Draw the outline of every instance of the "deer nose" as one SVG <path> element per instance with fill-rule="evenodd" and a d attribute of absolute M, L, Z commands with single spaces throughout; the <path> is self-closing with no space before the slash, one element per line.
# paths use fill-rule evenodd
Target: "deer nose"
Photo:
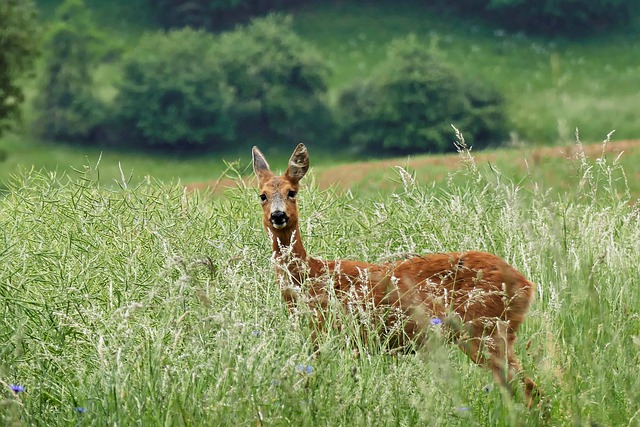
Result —
<path fill-rule="evenodd" d="M 288 217 L 286 213 L 278 210 L 271 213 L 270 220 L 272 224 L 273 224 L 275 228 L 280 228 L 285 226 L 288 220 Z"/>

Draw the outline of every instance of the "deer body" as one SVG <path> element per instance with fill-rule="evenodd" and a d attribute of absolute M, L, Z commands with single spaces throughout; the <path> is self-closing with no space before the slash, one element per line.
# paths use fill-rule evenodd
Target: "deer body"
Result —
<path fill-rule="evenodd" d="M 516 331 L 524 319 L 534 295 L 535 286 L 513 267 L 493 254 L 475 251 L 424 255 L 394 262 L 378 264 L 346 260 L 321 260 L 308 256 L 302 242 L 298 225 L 298 211 L 295 198 L 299 188 L 299 182 L 310 166 L 306 146 L 299 144 L 292 156 L 285 174 L 279 177 L 272 173 L 264 156 L 257 148 L 253 147 L 253 167 L 259 181 L 263 211 L 263 223 L 271 238 L 274 259 L 283 297 L 291 311 L 300 303 L 309 305 L 321 327 L 324 322 L 329 299 L 334 295 L 346 309 L 355 305 L 371 310 L 381 310 L 382 331 L 394 331 L 394 335 L 388 342 L 401 347 L 412 341 L 419 341 L 434 319 L 439 319 L 450 325 L 452 339 L 473 361 L 492 370 L 495 380 L 506 387 L 521 370 L 513 349 Z M 537 386 L 529 377 L 522 377 L 529 406 L 537 393 Z"/>

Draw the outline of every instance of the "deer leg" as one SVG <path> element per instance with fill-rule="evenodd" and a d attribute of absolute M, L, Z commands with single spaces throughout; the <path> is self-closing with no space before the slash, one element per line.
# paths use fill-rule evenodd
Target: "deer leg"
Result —
<path fill-rule="evenodd" d="M 500 321 L 494 331 L 494 339 L 495 347 L 491 349 L 491 367 L 495 377 L 499 379 L 499 382 L 513 393 L 513 378 L 519 377 L 524 387 L 525 401 L 530 409 L 541 397 L 536 383 L 529 377 L 522 373 L 522 369 L 514 350 L 514 345 L 516 337 L 514 332 L 508 329 L 508 325 Z"/>
<path fill-rule="evenodd" d="M 515 333 L 509 329 L 508 323 L 500 320 L 491 323 L 489 328 L 485 321 L 475 320 L 464 325 L 468 330 L 467 334 L 458 334 L 457 345 L 474 362 L 491 370 L 495 381 L 514 396 L 513 379 L 520 375 L 524 386 L 525 399 L 528 407 L 532 407 L 535 401 L 540 398 L 540 393 L 536 384 L 531 378 L 521 375 L 522 369 L 514 351 Z"/>

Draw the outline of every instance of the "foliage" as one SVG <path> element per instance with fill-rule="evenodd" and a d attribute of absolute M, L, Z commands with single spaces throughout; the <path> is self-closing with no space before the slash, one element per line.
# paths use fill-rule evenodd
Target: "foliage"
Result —
<path fill-rule="evenodd" d="M 36 10 L 32 0 L 3 0 L 0 4 L 0 135 L 10 127 L 12 122 L 20 118 L 20 106 L 24 100 L 24 95 L 20 83 L 20 79 L 26 76 L 27 72 L 31 70 L 35 58 L 39 52 L 39 34 L 36 17 Z"/>
<path fill-rule="evenodd" d="M 630 23 L 639 11 L 635 0 L 481 0 L 455 0 L 447 3 L 457 5 L 466 13 L 482 12 L 489 17 L 496 18 L 503 25 L 509 28 L 518 29 L 525 28 L 529 30 L 546 32 L 588 33 Z"/>
<path fill-rule="evenodd" d="M 123 77 L 117 88 L 118 94 L 114 102 L 113 125 L 117 138 L 121 143 L 125 141 L 131 145 L 166 146 L 181 148 L 200 146 L 219 148 L 234 137 L 234 124 L 230 111 L 234 98 L 233 89 L 226 83 L 226 75 L 214 50 L 215 38 L 206 31 L 187 29 L 144 35 L 138 44 L 123 60 Z"/>
<path fill-rule="evenodd" d="M 317 358 L 303 318 L 288 316 L 273 275 L 268 239 L 262 227 L 257 192 L 242 187 L 215 198 L 184 192 L 183 187 L 148 184 L 108 191 L 96 183 L 97 171 L 89 168 L 75 178 L 29 171 L 14 180 L 0 204 L 0 397 L 2 424 L 49 425 L 392 425 L 605 425 L 634 425 L 640 393 L 640 320 L 636 311 L 640 304 L 638 208 L 606 188 L 621 172 L 604 158 L 579 164 L 580 185 L 565 197 L 550 197 L 541 191 L 528 198 L 524 190 L 494 171 L 485 173 L 471 163 L 460 182 L 438 191 L 402 172 L 403 187 L 390 197 L 358 200 L 349 195 L 308 187 L 300 192 L 301 226 L 309 253 L 325 257 L 351 257 L 376 262 L 404 253 L 483 249 L 500 254 L 537 284 L 537 298 L 519 334 L 518 351 L 525 369 L 534 376 L 550 400 L 546 419 L 500 392 L 487 372 L 475 366 L 456 348 L 434 339 L 428 349 L 394 357 L 372 351 L 355 353 L 346 338 L 355 331 L 348 327 L 327 331 Z"/>
<path fill-rule="evenodd" d="M 279 10 L 287 6 L 300 2 L 299 0 L 188 0 L 161 0 L 157 1 L 150 1 L 150 7 L 154 9 L 159 21 L 167 28 L 189 26 L 198 28 L 203 27 L 211 30 L 228 28 L 231 24 L 272 11 Z"/>
<path fill-rule="evenodd" d="M 295 35 L 291 29 L 289 19 L 274 16 L 254 20 L 250 25 L 216 37 L 202 30 L 184 29 L 144 36 L 138 45 L 123 61 L 124 74 L 114 103 L 113 126 L 120 140 L 149 145 L 186 148 L 200 146 L 210 149 L 220 149 L 238 139 L 271 144 L 315 137 L 321 134 L 327 139 L 326 130 L 330 125 L 332 117 L 323 97 L 326 90 L 327 67 L 315 50 Z"/>
<path fill-rule="evenodd" d="M 272 144 L 286 144 L 303 140 L 326 144 L 332 142 L 332 116 L 324 97 L 327 90 L 327 80 L 330 70 L 326 62 L 314 47 L 297 36 L 291 27 L 291 18 L 275 15 L 256 19 L 249 25 L 221 35 L 218 52 L 219 62 L 236 94 L 236 104 L 234 108 L 240 139 Z"/>
<path fill-rule="evenodd" d="M 477 149 L 502 142 L 506 135 L 506 118 L 503 99 L 499 93 L 487 86 L 459 75 L 456 70 L 440 61 L 437 56 L 427 51 L 413 35 L 393 42 L 389 45 L 387 59 L 376 68 L 368 79 L 344 91 L 339 101 L 344 127 L 344 138 L 361 149 L 379 153 L 444 152 L 453 150 L 451 123 L 464 131 Z"/>
<path fill-rule="evenodd" d="M 85 5 L 83 0 L 65 0 L 56 11 L 55 19 L 46 37 L 44 48 L 44 65 L 40 80 L 40 85 L 35 103 L 38 116 L 35 123 L 37 133 L 45 139 L 78 142 L 92 141 L 97 124 L 101 121 L 104 108 L 94 94 L 93 70 L 102 57 L 105 39 L 96 29 L 90 12 Z"/>

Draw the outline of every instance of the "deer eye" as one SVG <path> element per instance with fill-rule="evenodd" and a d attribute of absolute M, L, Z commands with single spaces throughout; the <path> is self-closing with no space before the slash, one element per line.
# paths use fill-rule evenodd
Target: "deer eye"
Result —
<path fill-rule="evenodd" d="M 267 198 L 266 194 L 262 193 L 264 194 L 260 194 L 260 196 L 259 196 L 261 201 L 264 202 L 268 201 L 267 200 Z"/>
<path fill-rule="evenodd" d="M 288 197 L 293 199 L 294 197 L 295 199 L 296 193 L 297 195 L 296 191 L 292 190 L 291 189 L 288 193 Z"/>

